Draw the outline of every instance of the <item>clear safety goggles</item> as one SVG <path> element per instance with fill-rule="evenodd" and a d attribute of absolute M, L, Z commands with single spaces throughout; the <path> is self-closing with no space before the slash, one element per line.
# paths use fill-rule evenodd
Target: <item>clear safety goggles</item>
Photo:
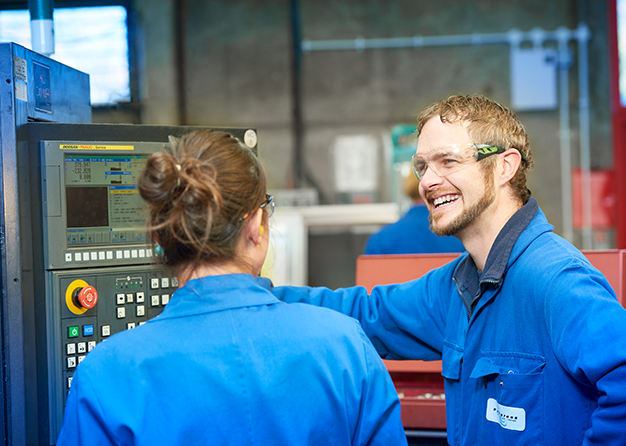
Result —
<path fill-rule="evenodd" d="M 413 172 L 420 182 L 429 167 L 438 177 L 443 177 L 463 169 L 489 156 L 505 152 L 507 150 L 498 147 L 481 144 L 473 144 L 452 144 L 436 148 L 425 154 L 415 154 L 412 158 L 412 164 Z"/>

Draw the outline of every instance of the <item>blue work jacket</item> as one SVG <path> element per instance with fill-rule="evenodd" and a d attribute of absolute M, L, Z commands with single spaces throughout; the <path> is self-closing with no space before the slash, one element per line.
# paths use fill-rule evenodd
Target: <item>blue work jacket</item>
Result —
<path fill-rule="evenodd" d="M 190 281 L 175 293 L 163 313 L 140 327 L 117 334 L 97 345 L 77 368 L 68 398 L 62 431 L 56 445 L 330 445 L 407 445 L 400 418 L 400 405 L 392 382 L 380 358 L 356 321 L 332 311 L 305 305 L 286 305 L 257 284 L 251 275 L 233 274 L 207 277 Z"/>
<path fill-rule="evenodd" d="M 467 253 L 450 263 L 408 283 L 375 287 L 370 295 L 363 287 L 341 289 L 276 287 L 272 289 L 276 296 L 287 302 L 306 302 L 335 309 L 358 319 L 381 356 L 390 359 L 442 360 L 442 374 L 445 382 L 448 441 L 450 445 L 626 445 L 626 313 L 606 279 L 576 248 L 555 234 L 534 199 L 517 212 L 528 220 L 515 215 L 503 230 L 491 250 L 484 272 L 480 275 Z"/>

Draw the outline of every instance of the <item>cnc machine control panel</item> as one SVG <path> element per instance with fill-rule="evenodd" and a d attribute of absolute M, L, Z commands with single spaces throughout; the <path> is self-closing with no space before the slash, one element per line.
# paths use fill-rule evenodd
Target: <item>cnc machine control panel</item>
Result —
<path fill-rule="evenodd" d="M 75 371 L 97 345 L 125 330 L 141 329 L 141 325 L 160 314 L 172 299 L 179 285 L 175 274 L 160 265 L 145 229 L 145 204 L 136 185 L 150 155 L 164 150 L 169 136 L 180 137 L 192 131 L 209 129 L 205 127 L 179 127 L 97 124 L 67 124 L 34 122 L 27 125 L 28 141 L 21 142 L 18 152 L 18 164 L 21 242 L 21 282 L 24 325 L 25 388 L 28 419 L 29 444 L 54 445 L 61 429 L 65 406 Z M 256 153 L 256 131 L 248 128 L 211 128 L 230 133 Z"/>
<path fill-rule="evenodd" d="M 167 304 L 178 286 L 177 278 L 157 265 L 153 250 L 146 237 L 145 224 L 145 204 L 138 191 L 137 182 L 150 154 L 164 149 L 164 143 L 99 143 L 75 141 L 42 141 L 41 164 L 44 242 L 43 258 L 46 269 L 45 299 L 40 304 L 45 307 L 46 330 L 45 337 L 49 345 L 46 361 L 50 396 L 48 403 L 50 438 L 54 439 L 58 436 L 67 397 L 75 370 L 97 344 L 122 331 L 136 328 L 160 313 Z"/>

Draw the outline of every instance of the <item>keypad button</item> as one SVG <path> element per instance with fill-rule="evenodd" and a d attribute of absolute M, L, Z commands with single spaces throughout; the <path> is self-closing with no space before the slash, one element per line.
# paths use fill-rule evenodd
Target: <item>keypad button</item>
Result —
<path fill-rule="evenodd" d="M 109 260 L 113 260 L 113 252 L 111 251 L 106 251 L 106 259 Z"/>
<path fill-rule="evenodd" d="M 171 285 L 173 288 L 177 288 L 178 286 L 178 281 L 177 277 L 173 277 L 171 280 Z"/>
<path fill-rule="evenodd" d="M 94 333 L 94 327 L 92 324 L 88 324 L 83 326 L 83 336 L 92 336 Z"/>
<path fill-rule="evenodd" d="M 67 380 L 68 391 L 71 387 L 71 383 L 72 384 L 73 377 L 68 377 Z"/>
<path fill-rule="evenodd" d="M 101 328 L 101 335 L 104 337 L 110 336 L 111 332 L 110 329 L 110 325 L 103 325 Z"/>
<path fill-rule="evenodd" d="M 67 366 L 68 368 L 72 368 L 76 367 L 77 363 L 76 361 L 76 357 L 72 356 L 67 358 Z"/>
<path fill-rule="evenodd" d="M 145 306 L 143 305 L 138 305 L 136 308 L 136 315 L 137 317 L 141 317 L 145 316 Z"/>
<path fill-rule="evenodd" d="M 85 355 L 82 355 L 78 356 L 78 364 L 79 364 L 85 359 Z"/>
<path fill-rule="evenodd" d="M 157 278 L 151 278 L 150 281 L 150 285 L 151 289 L 158 289 L 159 287 L 159 279 Z"/>
<path fill-rule="evenodd" d="M 105 253 L 104 251 L 100 251 L 99 253 L 98 251 L 98 260 L 102 261 L 105 260 Z"/>
<path fill-rule="evenodd" d="M 70 343 L 66 345 L 66 351 L 67 355 L 71 355 L 76 354 L 76 344 L 74 343 Z"/>
<path fill-rule="evenodd" d="M 154 308 L 154 306 L 159 306 L 160 300 L 160 296 L 158 295 L 152 295 L 151 298 L 151 304 Z"/>
<path fill-rule="evenodd" d="M 129 303 L 133 303 L 134 301 L 134 297 L 133 293 L 130 293 L 126 294 L 126 302 Z"/>
<path fill-rule="evenodd" d="M 65 262 L 70 262 L 72 261 L 72 257 L 71 253 L 66 253 L 64 254 L 65 260 Z"/>
<path fill-rule="evenodd" d="M 136 301 L 137 303 L 141 303 L 145 302 L 145 296 L 144 292 L 137 292 L 136 295 Z"/>
<path fill-rule="evenodd" d="M 68 336 L 69 338 L 73 338 L 78 337 L 80 333 L 79 328 L 79 326 L 71 326 L 69 327 L 68 328 Z"/>
<path fill-rule="evenodd" d="M 136 325 L 135 322 L 129 322 L 131 323 L 127 323 L 127 329 L 131 329 L 135 328 Z"/>
<path fill-rule="evenodd" d="M 126 316 L 125 307 L 117 307 L 117 318 L 120 319 L 125 318 Z"/>
<path fill-rule="evenodd" d="M 161 297 L 161 301 L 163 306 L 167 305 L 169 303 L 170 295 L 168 294 L 163 294 Z"/>
<path fill-rule="evenodd" d="M 122 305 L 125 303 L 126 299 L 126 297 L 124 293 L 118 293 L 116 296 L 116 301 L 118 305 Z"/>
<path fill-rule="evenodd" d="M 165 277 L 161 279 L 161 288 L 169 288 L 169 278 L 167 277 Z"/>
<path fill-rule="evenodd" d="M 82 260 L 85 261 L 89 261 L 89 254 L 90 253 L 86 252 L 82 254 Z"/>
<path fill-rule="evenodd" d="M 90 352 L 94 349 L 96 345 L 96 341 L 89 341 L 87 344 L 87 348 L 88 352 Z"/>
<path fill-rule="evenodd" d="M 121 250 L 117 250 L 115 253 L 115 258 L 118 259 L 118 260 L 123 258 L 123 254 Z"/>
<path fill-rule="evenodd" d="M 79 342 L 77 345 L 77 351 L 79 354 L 82 353 L 86 353 L 86 342 Z"/>

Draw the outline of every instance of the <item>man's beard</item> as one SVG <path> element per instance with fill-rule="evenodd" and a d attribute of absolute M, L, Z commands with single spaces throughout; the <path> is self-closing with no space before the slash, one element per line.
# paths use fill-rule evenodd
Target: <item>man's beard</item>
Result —
<path fill-rule="evenodd" d="M 471 225 L 495 200 L 495 185 L 485 176 L 485 186 L 483 196 L 474 204 L 466 210 L 445 227 L 435 226 L 433 223 L 432 213 L 429 215 L 430 229 L 434 234 L 441 236 L 448 236 L 457 234 Z"/>

